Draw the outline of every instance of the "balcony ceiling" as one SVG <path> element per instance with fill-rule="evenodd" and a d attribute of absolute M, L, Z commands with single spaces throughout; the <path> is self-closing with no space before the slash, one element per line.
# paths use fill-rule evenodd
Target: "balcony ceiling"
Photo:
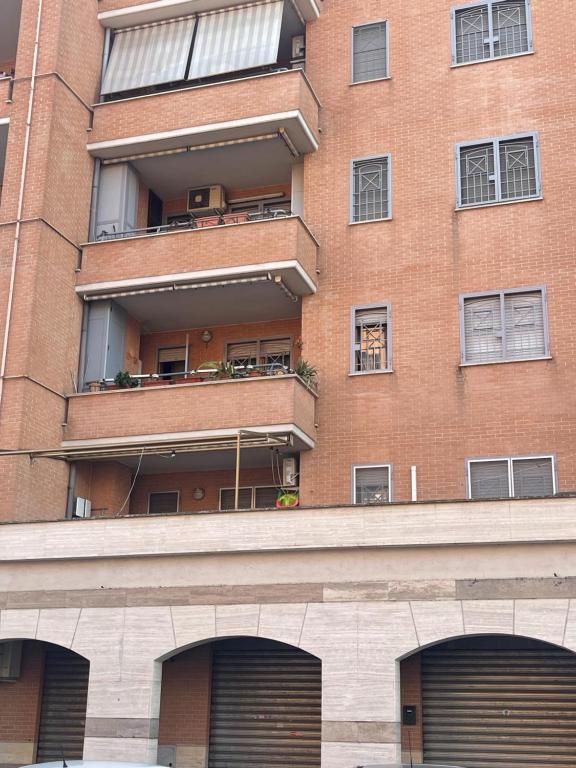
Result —
<path fill-rule="evenodd" d="M 133 167 L 137 170 L 143 182 L 164 200 L 173 199 L 183 195 L 190 188 L 221 184 L 228 189 L 245 189 L 276 185 L 291 184 L 291 169 L 293 158 L 284 141 L 279 138 L 204 150 L 132 160 Z"/>
<path fill-rule="evenodd" d="M 301 300 L 293 301 L 273 282 L 264 282 L 228 285 L 189 290 L 181 290 L 119 297 L 114 300 L 143 326 L 143 330 L 153 332 L 236 324 L 299 317 L 301 313 Z"/>
<path fill-rule="evenodd" d="M 146 2 L 133 6 L 99 13 L 98 18 L 105 27 L 119 28 L 161 20 L 167 18 L 236 6 L 244 4 L 247 0 L 154 0 L 150 2 Z M 320 8 L 321 0 L 292 0 L 305 21 L 314 21 L 320 14 Z"/>
<path fill-rule="evenodd" d="M 177 453 L 173 458 L 170 451 L 153 455 L 147 455 L 142 460 L 139 475 L 168 474 L 190 472 L 204 472 L 230 470 L 235 469 L 236 452 L 232 450 L 213 451 L 185 453 Z M 271 467 L 273 452 L 272 448 L 241 448 L 241 469 L 266 468 Z M 138 466 L 139 456 L 114 459 L 108 458 L 104 461 L 116 461 L 135 470 Z M 281 454 L 294 455 L 295 447 L 287 446 L 279 448 Z M 305 448 L 309 446 L 301 446 Z"/>
<path fill-rule="evenodd" d="M 1 0 L 0 5 L 0 61 L 4 61 L 15 60 L 17 52 L 21 6 L 21 0 Z"/>

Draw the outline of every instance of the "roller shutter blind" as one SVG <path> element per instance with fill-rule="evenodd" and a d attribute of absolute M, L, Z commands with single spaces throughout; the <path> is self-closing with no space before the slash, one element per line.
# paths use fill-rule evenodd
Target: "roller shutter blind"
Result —
<path fill-rule="evenodd" d="M 275 487 L 256 487 L 254 496 L 255 498 L 255 508 L 266 508 L 275 507 L 276 501 L 278 497 L 278 489 Z"/>
<path fill-rule="evenodd" d="M 256 4 L 199 15 L 198 26 L 188 79 L 205 78 L 224 73 L 249 69 L 275 63 L 278 57 L 284 0 L 272 0 Z"/>
<path fill-rule="evenodd" d="M 538 291 L 525 293 L 514 293 L 505 295 L 504 302 L 506 333 L 506 341 L 505 358 L 510 359 L 524 359 L 530 357 L 538 357 L 546 354 L 546 347 L 543 300 L 542 293 Z"/>
<path fill-rule="evenodd" d="M 180 18 L 123 30 L 118 30 L 115 35 L 101 90 L 103 95 L 136 89 L 184 79 L 197 17 Z"/>
<path fill-rule="evenodd" d="M 475 499 L 490 498 L 505 498 L 510 496 L 509 467 L 507 459 L 500 461 L 486 461 L 470 462 L 469 468 L 470 476 L 470 490 L 471 498 Z"/>
<path fill-rule="evenodd" d="M 389 194 L 389 160 L 387 156 L 362 160 L 354 160 L 352 168 L 352 206 L 351 217 L 353 222 L 371 221 L 384 219 L 390 217 Z"/>
<path fill-rule="evenodd" d="M 220 489 L 220 510 L 235 510 L 235 489 L 231 488 L 232 489 Z M 251 509 L 253 502 L 253 487 L 245 487 L 239 489 L 239 509 Z"/>
<path fill-rule="evenodd" d="M 461 766 L 465 768 L 573 768 L 576 751 L 576 655 L 562 649 L 516 638 L 481 639 L 458 649 L 459 643 L 451 643 L 449 647 L 431 649 L 422 653 L 422 674 L 424 762 Z"/>
<path fill-rule="evenodd" d="M 49 645 L 46 650 L 41 709 L 38 738 L 37 762 L 61 761 L 63 754 L 67 759 L 82 760 L 83 751 L 88 687 L 89 661 L 65 649 Z"/>
<path fill-rule="evenodd" d="M 268 641 L 257 641 L 242 639 L 214 643 L 210 734 L 208 767 L 216 768 L 320 768 L 321 700 L 321 664 L 319 660 L 297 649 Z"/>
<path fill-rule="evenodd" d="M 353 28 L 353 83 L 385 78 L 387 75 L 387 37 L 386 22 L 374 23 Z"/>
<path fill-rule="evenodd" d="M 360 504 L 376 504 L 390 501 L 390 467 L 385 465 L 384 466 L 366 467 L 355 467 L 355 503 Z"/>
<path fill-rule="evenodd" d="M 386 307 L 361 310 L 356 310 L 354 316 L 355 329 L 354 354 L 354 370 L 358 372 L 377 370 L 385 370 L 389 369 L 388 342 L 388 311 Z"/>
<path fill-rule="evenodd" d="M 177 347 L 173 348 L 163 348 L 159 349 L 158 354 L 158 363 L 176 362 L 180 362 L 186 360 L 186 347 Z"/>
<path fill-rule="evenodd" d="M 513 491 L 515 497 L 527 497 L 550 496 L 554 494 L 554 472 L 552 458 L 536 458 L 530 459 L 512 460 Z"/>

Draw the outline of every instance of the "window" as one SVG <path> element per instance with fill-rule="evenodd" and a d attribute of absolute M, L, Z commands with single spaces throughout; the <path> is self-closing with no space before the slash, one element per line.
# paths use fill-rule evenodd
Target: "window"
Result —
<path fill-rule="evenodd" d="M 453 10 L 453 64 L 463 64 L 522 54 L 532 50 L 529 0 L 487 0 Z"/>
<path fill-rule="evenodd" d="M 177 513 L 179 510 L 179 494 L 178 490 L 173 492 L 155 492 L 149 494 L 148 505 L 148 513 L 153 514 L 158 514 Z"/>
<path fill-rule="evenodd" d="M 522 137 L 513 137 L 490 140 L 483 142 L 462 144 L 457 147 L 458 196 L 458 207 L 470 206 L 527 199 L 541 196 L 541 192 L 537 134 L 530 134 Z"/>
<path fill-rule="evenodd" d="M 278 488 L 274 486 L 266 486 L 264 487 L 243 487 L 239 489 L 239 509 L 257 509 L 274 507 L 278 496 Z M 235 488 L 222 488 L 220 491 L 220 510 L 235 510 Z"/>
<path fill-rule="evenodd" d="M 390 208 L 391 193 L 390 184 L 390 155 L 385 156 L 354 160 L 352 164 L 352 184 L 351 219 L 353 223 L 386 219 L 391 217 Z"/>
<path fill-rule="evenodd" d="M 386 78 L 388 74 L 388 53 L 387 22 L 380 22 L 353 27 L 353 43 L 352 82 L 357 83 Z"/>
<path fill-rule="evenodd" d="M 174 347 L 172 348 L 160 348 L 158 351 L 158 373 L 167 379 L 169 378 L 171 374 L 184 373 L 186 370 L 187 352 L 186 347 Z"/>
<path fill-rule="evenodd" d="M 502 498 L 513 497 L 532 497 L 551 496 L 556 492 L 556 488 L 553 457 L 549 456 L 529 457 L 477 460 L 469 460 L 468 465 L 469 498 L 475 499 Z"/>
<path fill-rule="evenodd" d="M 547 324 L 544 288 L 512 290 L 480 295 L 475 294 L 461 297 L 462 333 L 462 363 L 467 364 L 524 360 L 543 357 L 549 354 L 547 334 Z"/>
<path fill-rule="evenodd" d="M 356 373 L 368 373 L 391 370 L 390 324 L 389 317 L 389 308 L 385 305 L 370 305 L 352 309 L 353 340 L 352 347 L 351 372 Z"/>
<path fill-rule="evenodd" d="M 387 503 L 391 501 L 391 484 L 390 479 L 391 473 L 391 469 L 390 465 L 369 465 L 367 466 L 355 466 L 353 469 L 353 493 L 354 503 L 363 505 Z"/>
<path fill-rule="evenodd" d="M 290 368 L 292 343 L 290 338 L 273 339 L 249 341 L 227 344 L 226 361 L 237 367 L 250 367 L 261 366 L 271 370 L 281 368 Z"/>

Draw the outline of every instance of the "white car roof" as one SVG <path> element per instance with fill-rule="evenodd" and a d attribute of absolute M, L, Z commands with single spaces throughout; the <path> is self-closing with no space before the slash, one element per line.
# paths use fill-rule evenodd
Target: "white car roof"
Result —
<path fill-rule="evenodd" d="M 143 763 L 120 761 L 96 761 L 72 760 L 66 759 L 65 761 L 68 768 L 165 768 L 160 766 L 153 766 Z M 20 767 L 22 768 L 63 768 L 63 759 L 58 761 L 39 763 Z"/>

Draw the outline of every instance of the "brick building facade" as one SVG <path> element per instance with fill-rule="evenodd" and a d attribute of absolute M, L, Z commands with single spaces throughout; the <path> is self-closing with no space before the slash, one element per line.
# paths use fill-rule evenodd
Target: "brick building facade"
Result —
<path fill-rule="evenodd" d="M 393 0 L 81 0 L 7 0 L 0 38 L 0 516 L 1 571 L 36 561 L 27 577 L 1 576 L 0 637 L 24 642 L 21 678 L 0 683 L 0 765 L 31 761 L 45 723 L 32 705 L 24 728 L 16 705 L 3 717 L 5 690 L 18 700 L 46 643 L 67 647 L 91 660 L 85 755 L 160 760 L 184 768 L 220 768 L 221 732 L 212 658 L 225 669 L 227 654 L 209 641 L 236 636 L 283 642 L 322 660 L 322 768 L 337 768 L 397 757 L 402 747 L 476 768 L 452 743 L 437 752 L 433 667 L 440 657 L 410 655 L 431 644 L 469 635 L 516 635 L 574 649 L 569 522 L 576 485 L 576 329 L 572 321 L 575 242 L 570 203 L 574 39 L 569 0 L 559 0 L 552 14 L 545 0 L 418 1 Z M 113 657 L 139 692 L 136 704 L 124 689 L 117 708 L 106 696 L 107 662 L 106 637 L 142 645 L 157 621 L 157 644 L 138 659 Z M 63 554 L 58 567 L 49 550 L 73 531 L 93 531 L 103 550 Z M 316 731 L 298 724 L 302 765 L 317 764 Z M 447 647 L 447 653 L 493 656 L 509 647 L 471 645 Z M 107 575 L 115 535 L 124 537 L 117 575 Z M 211 634 L 204 607 L 232 612 Z M 276 503 L 300 504 L 291 514 L 312 537 L 309 544 Z M 401 704 L 416 706 L 417 716 L 400 734 Z M 403 535 L 393 541 L 379 535 L 393 519 Z M 383 667 L 368 672 L 386 635 Z M 537 617 L 551 616 L 555 631 L 540 632 Z M 239 538 L 218 543 L 217 524 Z M 199 538 L 180 552 L 176 536 Z M 365 514 L 369 527 L 363 536 L 353 527 Z M 545 530 L 548 519 L 559 522 L 555 540 Z M 258 623 L 267 610 L 272 617 L 268 634 Z M 354 533 L 335 532 L 342 515 Z M 357 638 L 358 654 L 353 663 L 349 632 Z M 158 536 L 156 554 L 141 537 Z M 406 551 L 406 564 L 396 562 L 395 547 Z M 45 547 L 29 539 L 32 529 L 45 539 Z M 281 650 L 262 646 L 276 664 Z M 339 641 L 328 642 L 332 619 Z M 497 547 L 510 548 L 507 565 Z"/>

